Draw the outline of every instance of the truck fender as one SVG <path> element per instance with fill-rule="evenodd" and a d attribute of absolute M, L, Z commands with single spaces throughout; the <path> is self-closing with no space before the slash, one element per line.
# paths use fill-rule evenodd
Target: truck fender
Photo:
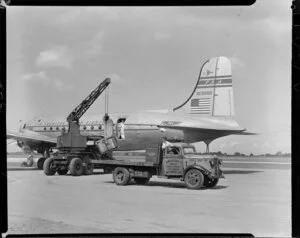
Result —
<path fill-rule="evenodd" d="M 183 179 L 184 177 L 188 170 L 189 171 L 191 169 L 195 169 L 200 170 L 203 174 L 204 175 L 208 175 L 210 172 L 206 169 L 203 167 L 199 165 L 191 165 L 186 168 L 185 169 L 183 175 Z"/>

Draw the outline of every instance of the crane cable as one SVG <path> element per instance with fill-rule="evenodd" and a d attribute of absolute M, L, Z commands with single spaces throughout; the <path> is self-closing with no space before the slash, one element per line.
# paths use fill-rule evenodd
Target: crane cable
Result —
<path fill-rule="evenodd" d="M 109 88 L 108 86 L 105 90 L 105 115 L 108 115 L 108 111 L 109 97 Z"/>

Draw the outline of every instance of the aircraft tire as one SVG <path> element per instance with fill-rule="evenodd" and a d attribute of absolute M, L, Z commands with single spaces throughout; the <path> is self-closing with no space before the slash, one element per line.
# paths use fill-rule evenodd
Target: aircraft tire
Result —
<path fill-rule="evenodd" d="M 188 189 L 200 189 L 202 186 L 204 181 L 204 177 L 202 173 L 202 172 L 197 169 L 191 169 L 189 170 L 188 170 L 184 177 L 184 180 L 186 185 Z"/>
<path fill-rule="evenodd" d="M 47 158 L 42 157 L 38 159 L 37 163 L 37 167 L 39 170 L 43 170 L 43 166 L 46 159 Z"/>
<path fill-rule="evenodd" d="M 85 161 L 85 165 L 83 169 L 83 174 L 85 175 L 89 175 L 93 174 L 94 165 L 92 163 L 90 158 L 87 158 Z"/>
<path fill-rule="evenodd" d="M 43 165 L 43 168 L 45 175 L 50 176 L 54 175 L 56 173 L 56 169 L 53 162 L 54 162 L 54 159 L 50 157 L 46 159 Z"/>
<path fill-rule="evenodd" d="M 207 176 L 204 177 L 204 181 L 203 185 L 207 188 L 212 188 L 216 186 L 219 180 L 220 179 L 211 179 Z"/>
<path fill-rule="evenodd" d="M 149 182 L 150 178 L 136 177 L 133 178 L 136 183 L 136 184 L 143 185 Z"/>
<path fill-rule="evenodd" d="M 70 173 L 73 176 L 78 176 L 82 175 L 83 171 L 83 164 L 81 159 L 79 158 L 73 158 L 70 163 L 69 167 Z"/>
<path fill-rule="evenodd" d="M 118 167 L 114 169 L 113 174 L 113 178 L 114 182 L 118 185 L 124 186 L 125 185 L 129 183 L 127 182 L 129 182 L 131 178 L 130 179 L 130 174 L 128 170 L 126 168 L 120 167 Z"/>

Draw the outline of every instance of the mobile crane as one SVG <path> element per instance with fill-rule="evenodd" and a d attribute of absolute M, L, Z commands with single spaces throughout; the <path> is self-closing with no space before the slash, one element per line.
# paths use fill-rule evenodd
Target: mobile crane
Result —
<path fill-rule="evenodd" d="M 79 120 L 111 82 L 110 78 L 106 78 L 103 82 L 82 101 L 67 117 L 68 127 L 68 131 L 66 132 L 62 131 L 62 134 L 57 139 L 57 144 L 56 148 L 58 151 L 54 153 L 48 158 L 45 161 L 43 168 L 45 174 L 49 176 L 55 174 L 56 172 L 60 175 L 65 175 L 70 170 L 71 175 L 76 176 L 83 174 L 88 175 L 93 173 L 94 164 L 90 161 L 93 160 L 101 159 L 103 154 L 103 143 L 110 145 L 109 150 L 117 147 L 117 140 L 114 138 L 105 138 L 97 142 L 102 145 L 102 146 L 87 145 L 88 137 L 80 134 L 80 127 Z M 105 109 L 104 124 L 110 120 L 107 111 L 107 104 Z"/>

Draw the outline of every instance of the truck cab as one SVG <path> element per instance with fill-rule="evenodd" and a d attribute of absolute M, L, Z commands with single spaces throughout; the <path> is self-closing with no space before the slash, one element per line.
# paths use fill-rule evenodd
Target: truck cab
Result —
<path fill-rule="evenodd" d="M 215 155 L 202 155 L 196 152 L 195 146 L 185 143 L 172 143 L 172 145 L 166 147 L 162 152 L 162 158 L 159 176 L 170 178 L 174 178 L 178 177 L 185 181 L 188 187 L 193 188 L 193 183 L 196 188 L 202 186 L 200 180 L 203 180 L 203 185 L 206 187 L 214 187 L 218 183 L 218 179 L 224 177 L 219 165 L 223 162 Z"/>

